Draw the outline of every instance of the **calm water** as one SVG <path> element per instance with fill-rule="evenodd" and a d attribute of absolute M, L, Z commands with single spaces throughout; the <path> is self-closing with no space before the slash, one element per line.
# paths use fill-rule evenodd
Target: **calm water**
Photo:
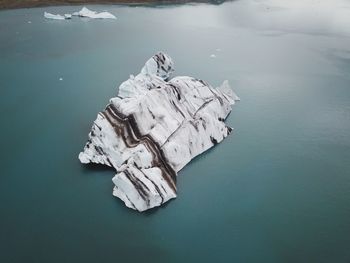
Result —
<path fill-rule="evenodd" d="M 106 6 L 90 6 L 97 10 L 107 9 L 119 18 L 115 21 L 74 19 L 70 21 L 48 21 L 43 18 L 44 10 L 59 13 L 76 11 L 79 7 L 57 7 L 0 11 L 0 114 L 1 118 L 0 233 L 0 262 L 60 262 L 277 262 L 350 262 L 350 2 L 345 0 L 305 1 L 248 0 L 231 2 L 218 6 L 207 5 L 162 7 L 158 8 Z M 117 93 L 116 87 L 131 74 L 136 74 L 148 58 L 158 50 L 166 51 L 175 59 L 176 75 L 186 74 L 207 80 L 215 86 L 227 78 L 242 100 L 234 108 L 228 122 L 236 131 L 221 144 L 193 161 L 178 176 L 178 198 L 162 208 L 140 214 L 124 207 L 123 203 L 112 196 L 112 170 L 91 168 L 80 164 L 77 157 L 85 142 L 91 125 L 98 111 L 104 108 L 109 98 Z"/>

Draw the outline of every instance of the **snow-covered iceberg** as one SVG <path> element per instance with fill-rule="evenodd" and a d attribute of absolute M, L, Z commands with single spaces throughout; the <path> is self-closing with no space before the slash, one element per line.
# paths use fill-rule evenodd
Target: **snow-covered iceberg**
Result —
<path fill-rule="evenodd" d="M 79 11 L 75 12 L 72 14 L 66 14 L 62 15 L 58 14 L 53 14 L 48 12 L 44 12 L 44 17 L 48 19 L 60 20 L 71 19 L 73 15 L 74 16 L 85 17 L 96 19 L 116 19 L 116 17 L 112 14 L 108 12 L 104 11 L 99 13 L 88 9 L 89 8 L 84 7 Z"/>
<path fill-rule="evenodd" d="M 44 17 L 48 19 L 60 20 L 64 20 L 66 19 L 65 16 L 64 16 L 57 14 L 53 14 L 46 12 L 44 12 Z"/>
<path fill-rule="evenodd" d="M 143 211 L 160 205 L 176 197 L 176 183 L 177 173 L 193 158 L 220 142 L 233 130 L 225 124 L 225 119 L 231 111 L 231 106 L 239 99 L 226 81 L 218 88 L 214 88 L 203 80 L 185 76 L 170 78 L 174 68 L 173 60 L 166 54 L 159 52 L 147 61 L 145 65 L 137 76 L 132 76 L 120 85 L 118 95 L 112 98 L 104 110 L 98 114 L 93 124 L 83 151 L 79 154 L 79 158 L 82 163 L 97 163 L 112 167 L 117 171 L 112 180 L 114 184 L 113 195 L 120 198 L 126 206 L 139 211 Z"/>
<path fill-rule="evenodd" d="M 116 19 L 116 17 L 112 14 L 108 12 L 104 11 L 99 13 L 95 11 L 93 11 L 85 7 L 83 7 L 80 11 L 76 12 L 75 12 L 71 15 L 75 16 L 86 17 L 96 19 Z"/>

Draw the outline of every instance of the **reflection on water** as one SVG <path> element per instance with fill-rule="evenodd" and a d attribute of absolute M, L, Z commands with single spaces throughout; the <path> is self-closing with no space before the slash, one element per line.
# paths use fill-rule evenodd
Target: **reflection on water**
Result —
<path fill-rule="evenodd" d="M 349 36 L 350 20 L 350 2 L 345 0 L 327 0 L 323 1 L 315 0 L 302 0 L 290 1 L 284 0 L 280 1 L 274 0 L 256 0 L 242 4 L 242 8 L 233 16 L 231 10 L 227 10 L 227 17 L 230 17 L 228 13 L 231 13 L 231 20 L 243 25 L 252 26 L 260 30 L 266 30 L 281 31 L 287 33 L 295 33 L 316 34 L 331 35 L 335 34 L 343 36 Z"/>

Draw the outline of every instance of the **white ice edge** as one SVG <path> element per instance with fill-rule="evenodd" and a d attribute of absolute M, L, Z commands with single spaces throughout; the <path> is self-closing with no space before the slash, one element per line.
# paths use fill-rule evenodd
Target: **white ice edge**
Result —
<path fill-rule="evenodd" d="M 62 15 L 58 14 L 53 14 L 48 12 L 44 12 L 44 17 L 48 19 L 59 20 L 71 19 L 73 17 L 71 16 L 76 16 L 89 18 L 94 19 L 118 19 L 114 15 L 106 11 L 101 12 L 99 13 L 95 11 L 93 11 L 85 7 L 83 7 L 80 11 L 74 12 L 71 14 L 66 14 Z"/>

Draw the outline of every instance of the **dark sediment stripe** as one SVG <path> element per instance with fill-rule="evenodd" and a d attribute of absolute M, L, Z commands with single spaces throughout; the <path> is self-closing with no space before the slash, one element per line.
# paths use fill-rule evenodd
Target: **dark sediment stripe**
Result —
<path fill-rule="evenodd" d="M 202 84 L 204 85 L 202 86 L 208 86 L 210 85 L 203 80 L 199 79 L 196 80 L 201 83 Z"/>
<path fill-rule="evenodd" d="M 155 55 L 154 54 L 153 59 L 156 61 L 157 65 L 157 73 L 159 73 L 159 69 L 161 68 L 161 64 L 165 63 L 164 62 L 164 60 L 163 62 L 159 54 L 159 53 Z"/>
<path fill-rule="evenodd" d="M 98 126 L 94 121 L 94 125 L 101 131 L 103 129 L 99 126 Z"/>
<path fill-rule="evenodd" d="M 138 210 L 134 204 L 126 194 L 125 195 L 126 197 L 131 204 L 135 210 Z"/>
<path fill-rule="evenodd" d="M 184 121 L 184 119 L 179 126 L 178 125 L 177 129 L 172 132 L 173 133 L 169 135 L 169 136 L 160 147 L 162 148 L 166 143 L 170 141 L 171 138 L 172 140 L 172 137 L 176 134 L 178 130 L 182 128 Z"/>
<path fill-rule="evenodd" d="M 110 166 L 113 167 L 113 165 L 109 158 L 107 157 L 106 159 Z"/>
<path fill-rule="evenodd" d="M 153 157 L 152 165 L 161 169 L 163 177 L 168 184 L 173 190 L 176 194 L 176 173 L 173 169 L 167 162 L 163 152 L 158 144 L 154 141 L 152 137 L 148 135 L 141 135 L 134 117 L 132 115 L 126 116 L 121 113 L 111 104 L 108 104 L 104 112 L 101 112 L 114 129 L 116 133 L 122 137 L 125 144 L 129 147 L 135 147 L 141 143 L 152 153 Z"/>
<path fill-rule="evenodd" d="M 149 201 L 147 192 L 144 188 L 139 182 L 136 177 L 127 170 L 123 171 L 125 175 L 134 186 L 135 188 L 139 193 L 142 199 L 146 201 Z"/>
<path fill-rule="evenodd" d="M 192 120 L 190 120 L 189 123 L 194 127 L 197 132 L 199 131 L 198 124 L 199 123 Z"/>
<path fill-rule="evenodd" d="M 196 110 L 196 111 L 193 116 L 195 116 L 199 111 L 205 107 L 211 102 L 215 99 L 210 99 L 206 101 Z"/>
<path fill-rule="evenodd" d="M 217 98 L 220 103 L 220 105 L 223 105 L 223 99 L 215 92 L 218 92 L 207 83 L 204 81 L 200 79 L 192 79 L 193 82 L 199 82 L 204 86 L 208 88 L 213 95 Z M 224 96 L 227 101 L 229 100 Z"/>
<path fill-rule="evenodd" d="M 157 184 L 152 180 L 140 169 L 140 173 L 141 171 L 142 173 L 146 179 L 147 179 L 152 183 L 159 194 L 162 200 L 161 204 L 162 202 L 163 204 L 164 198 L 161 191 L 160 190 Z M 164 187 L 163 188 L 164 190 Z"/>
<path fill-rule="evenodd" d="M 139 182 L 139 185 L 140 183 L 145 190 L 146 188 L 149 193 L 150 191 L 150 190 L 146 184 L 141 180 L 137 177 L 135 175 L 135 179 Z"/>
<path fill-rule="evenodd" d="M 176 93 L 176 96 L 179 101 L 181 100 L 181 94 L 178 88 L 179 87 L 177 87 L 173 84 L 170 83 L 167 85 L 171 86 L 173 92 Z"/>
<path fill-rule="evenodd" d="M 155 166 L 165 167 L 164 172 L 168 175 L 169 175 L 174 187 L 174 191 L 176 192 L 176 182 L 177 176 L 176 178 L 176 173 L 173 169 L 167 162 L 163 152 L 160 147 L 154 140 L 151 136 L 147 135 L 142 136 L 137 126 L 136 120 L 135 120 L 134 116 L 130 115 L 129 118 L 130 123 L 132 128 L 135 133 L 135 134 L 139 140 L 143 141 L 143 140 L 147 142 L 145 146 L 149 146 L 149 149 L 153 152 L 155 157 L 157 157 L 157 161 L 153 164 L 155 164 Z"/>
<path fill-rule="evenodd" d="M 210 139 L 213 144 L 214 145 L 218 144 L 218 142 L 214 137 L 210 136 Z"/>
<path fill-rule="evenodd" d="M 151 115 L 154 120 L 155 118 L 155 116 L 152 111 L 148 108 L 147 109 L 148 111 Z"/>
<path fill-rule="evenodd" d="M 162 186 L 164 185 L 161 185 L 161 186 L 165 193 L 167 193 L 166 189 Z"/>
<path fill-rule="evenodd" d="M 220 105 L 223 105 L 223 99 L 219 96 L 218 95 L 216 92 L 218 91 L 215 90 L 214 92 L 214 89 L 208 86 L 209 89 L 213 95 L 217 98 L 220 103 Z M 228 100 L 226 97 L 225 99 L 228 101 Z"/>
<path fill-rule="evenodd" d="M 184 117 L 182 118 L 186 118 L 185 114 L 183 113 L 173 100 L 171 100 L 171 103 L 174 107 L 176 111 L 180 112 L 180 114 Z"/>

